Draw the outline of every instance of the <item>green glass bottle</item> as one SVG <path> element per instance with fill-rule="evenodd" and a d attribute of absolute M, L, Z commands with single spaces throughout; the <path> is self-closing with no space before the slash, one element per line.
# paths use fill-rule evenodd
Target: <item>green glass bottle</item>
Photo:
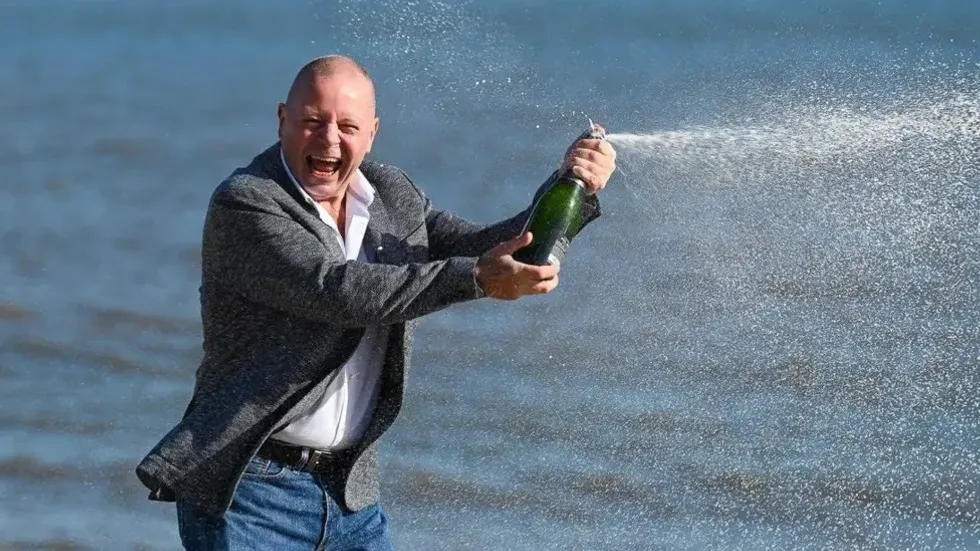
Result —
<path fill-rule="evenodd" d="M 533 206 L 523 231 L 530 231 L 533 236 L 533 243 L 515 252 L 513 257 L 520 262 L 536 265 L 560 264 L 564 259 L 572 239 L 583 226 L 582 207 L 586 194 L 586 189 L 583 182 L 569 172 L 558 176 L 540 195 Z M 600 127 L 591 124 L 589 129 L 580 137 L 605 138 L 604 133 Z"/>

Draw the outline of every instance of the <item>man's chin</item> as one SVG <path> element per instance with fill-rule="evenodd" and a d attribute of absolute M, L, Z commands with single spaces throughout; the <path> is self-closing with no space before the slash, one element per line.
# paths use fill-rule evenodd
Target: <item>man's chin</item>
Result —
<path fill-rule="evenodd" d="M 320 201 L 332 199 L 341 194 L 342 190 L 342 186 L 336 177 L 313 175 L 312 174 L 303 180 L 303 186 L 309 195 L 316 200 Z"/>

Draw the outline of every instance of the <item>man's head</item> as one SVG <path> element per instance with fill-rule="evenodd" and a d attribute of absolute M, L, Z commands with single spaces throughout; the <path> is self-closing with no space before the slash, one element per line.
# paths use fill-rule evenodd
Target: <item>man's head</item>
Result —
<path fill-rule="evenodd" d="M 352 59 L 342 56 L 328 56 L 315 59 L 304 66 L 297 74 L 288 93 L 286 101 L 278 105 L 279 133 L 284 156 L 295 177 L 313 198 L 319 201 L 333 199 L 343 196 L 354 173 L 371 149 L 379 124 L 375 109 L 375 95 L 373 83 L 365 69 Z"/>

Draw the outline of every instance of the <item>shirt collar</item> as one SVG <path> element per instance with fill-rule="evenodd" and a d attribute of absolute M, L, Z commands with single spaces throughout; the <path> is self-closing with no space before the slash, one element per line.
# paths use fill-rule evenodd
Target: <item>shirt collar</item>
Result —
<path fill-rule="evenodd" d="M 368 180 L 358 168 L 348 188 L 348 192 L 355 196 L 355 199 L 362 203 L 366 207 L 372 205 L 375 195 L 375 190 Z M 282 148 L 280 146 L 280 156 L 281 162 L 290 180 L 300 192 L 305 201 L 314 206 L 318 206 L 317 204 L 295 177 L 286 161 Z"/>

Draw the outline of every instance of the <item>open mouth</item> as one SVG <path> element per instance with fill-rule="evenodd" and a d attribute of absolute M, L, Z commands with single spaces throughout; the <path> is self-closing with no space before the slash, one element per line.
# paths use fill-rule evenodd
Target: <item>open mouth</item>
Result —
<path fill-rule="evenodd" d="M 322 175 L 331 175 L 337 172 L 341 165 L 341 159 L 337 157 L 325 156 L 320 156 L 310 155 L 306 159 L 310 173 Z"/>

